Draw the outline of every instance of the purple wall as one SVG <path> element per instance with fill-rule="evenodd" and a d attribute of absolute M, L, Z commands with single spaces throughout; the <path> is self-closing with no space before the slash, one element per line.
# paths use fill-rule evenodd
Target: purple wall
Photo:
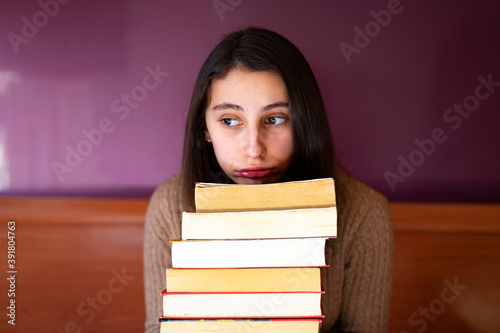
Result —
<path fill-rule="evenodd" d="M 161 182 L 180 169 L 185 116 L 196 75 L 203 61 L 220 36 L 239 27 L 257 25 L 273 29 L 293 41 L 303 52 L 316 73 L 327 107 L 338 153 L 351 174 L 385 194 L 392 200 L 500 202 L 500 24 L 500 4 L 497 0 L 467 1 L 394 0 L 368 1 L 270 1 L 256 0 L 180 1 L 72 1 L 62 5 L 54 0 L 41 0 L 47 4 L 45 11 L 37 1 L 4 1 L 0 2 L 0 136 L 0 195 L 94 195 L 147 196 Z"/>

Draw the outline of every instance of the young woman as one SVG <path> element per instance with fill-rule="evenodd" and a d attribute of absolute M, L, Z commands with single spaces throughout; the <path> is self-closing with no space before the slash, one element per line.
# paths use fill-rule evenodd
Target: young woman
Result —
<path fill-rule="evenodd" d="M 182 170 L 159 186 L 153 195 L 146 216 L 144 252 L 144 268 L 146 315 L 146 332 L 159 332 L 158 318 L 162 313 L 160 292 L 164 289 L 165 268 L 171 266 L 171 251 L 169 240 L 181 238 L 181 212 L 194 210 L 194 182 L 218 182 L 253 184 L 331 177 L 335 179 L 338 215 L 338 237 L 327 242 L 326 254 L 328 267 L 322 269 L 322 282 L 325 293 L 322 302 L 324 317 L 323 332 L 387 332 L 392 280 L 393 254 L 393 232 L 387 201 L 382 195 L 357 181 L 337 171 L 328 120 L 319 89 L 311 69 L 300 51 L 284 37 L 265 29 L 250 28 L 227 35 L 214 49 L 201 68 L 194 89 L 186 126 Z"/>

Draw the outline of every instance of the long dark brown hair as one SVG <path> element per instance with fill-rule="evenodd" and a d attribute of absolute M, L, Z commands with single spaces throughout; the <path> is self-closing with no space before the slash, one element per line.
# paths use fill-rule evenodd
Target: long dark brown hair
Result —
<path fill-rule="evenodd" d="M 266 29 L 251 27 L 232 33 L 223 38 L 207 58 L 198 74 L 189 109 L 186 126 L 183 154 L 182 177 L 183 196 L 186 203 L 194 207 L 194 182 L 231 182 L 230 178 L 223 172 L 216 159 L 212 145 L 203 140 L 206 128 L 205 111 L 209 103 L 211 84 L 214 80 L 225 77 L 230 69 L 238 67 L 258 71 L 273 71 L 281 76 L 287 88 L 290 105 L 290 115 L 293 138 L 294 150 L 289 170 L 281 181 L 302 180 L 327 177 L 334 177 L 335 158 L 329 124 L 320 91 L 313 73 L 308 63 L 297 47 L 281 35 Z"/>

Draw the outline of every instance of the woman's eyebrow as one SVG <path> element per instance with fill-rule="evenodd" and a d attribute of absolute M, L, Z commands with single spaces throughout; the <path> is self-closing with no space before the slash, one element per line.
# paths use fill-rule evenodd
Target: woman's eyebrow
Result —
<path fill-rule="evenodd" d="M 240 106 L 235 104 L 229 103 L 220 103 L 222 104 L 215 105 L 212 109 L 216 111 L 223 110 L 231 109 L 241 111 L 243 111 L 243 108 Z"/>
<path fill-rule="evenodd" d="M 241 106 L 231 103 L 222 103 L 217 105 L 216 105 L 212 108 L 214 111 L 218 111 L 230 109 L 238 111 L 243 111 L 243 109 Z M 263 111 L 267 111 L 271 110 L 275 108 L 285 107 L 288 108 L 290 103 L 286 102 L 276 102 L 271 104 L 267 105 L 262 108 Z"/>
<path fill-rule="evenodd" d="M 266 106 L 263 109 L 263 111 L 267 111 L 271 110 L 275 108 L 285 107 L 287 108 L 289 107 L 289 103 L 287 102 L 277 102 Z"/>

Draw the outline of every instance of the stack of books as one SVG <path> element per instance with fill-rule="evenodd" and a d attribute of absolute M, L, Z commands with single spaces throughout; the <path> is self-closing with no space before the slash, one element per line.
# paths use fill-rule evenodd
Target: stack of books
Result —
<path fill-rule="evenodd" d="M 172 240 L 172 268 L 166 270 L 166 288 L 163 292 L 163 314 L 160 320 L 162 333 L 175 332 L 320 332 L 322 319 L 321 298 L 323 292 L 321 287 L 320 268 L 326 266 L 325 255 L 326 240 L 337 235 L 337 214 L 335 202 L 335 191 L 333 178 L 259 185 L 197 184 L 195 190 L 196 213 L 182 213 L 182 240 Z"/>

